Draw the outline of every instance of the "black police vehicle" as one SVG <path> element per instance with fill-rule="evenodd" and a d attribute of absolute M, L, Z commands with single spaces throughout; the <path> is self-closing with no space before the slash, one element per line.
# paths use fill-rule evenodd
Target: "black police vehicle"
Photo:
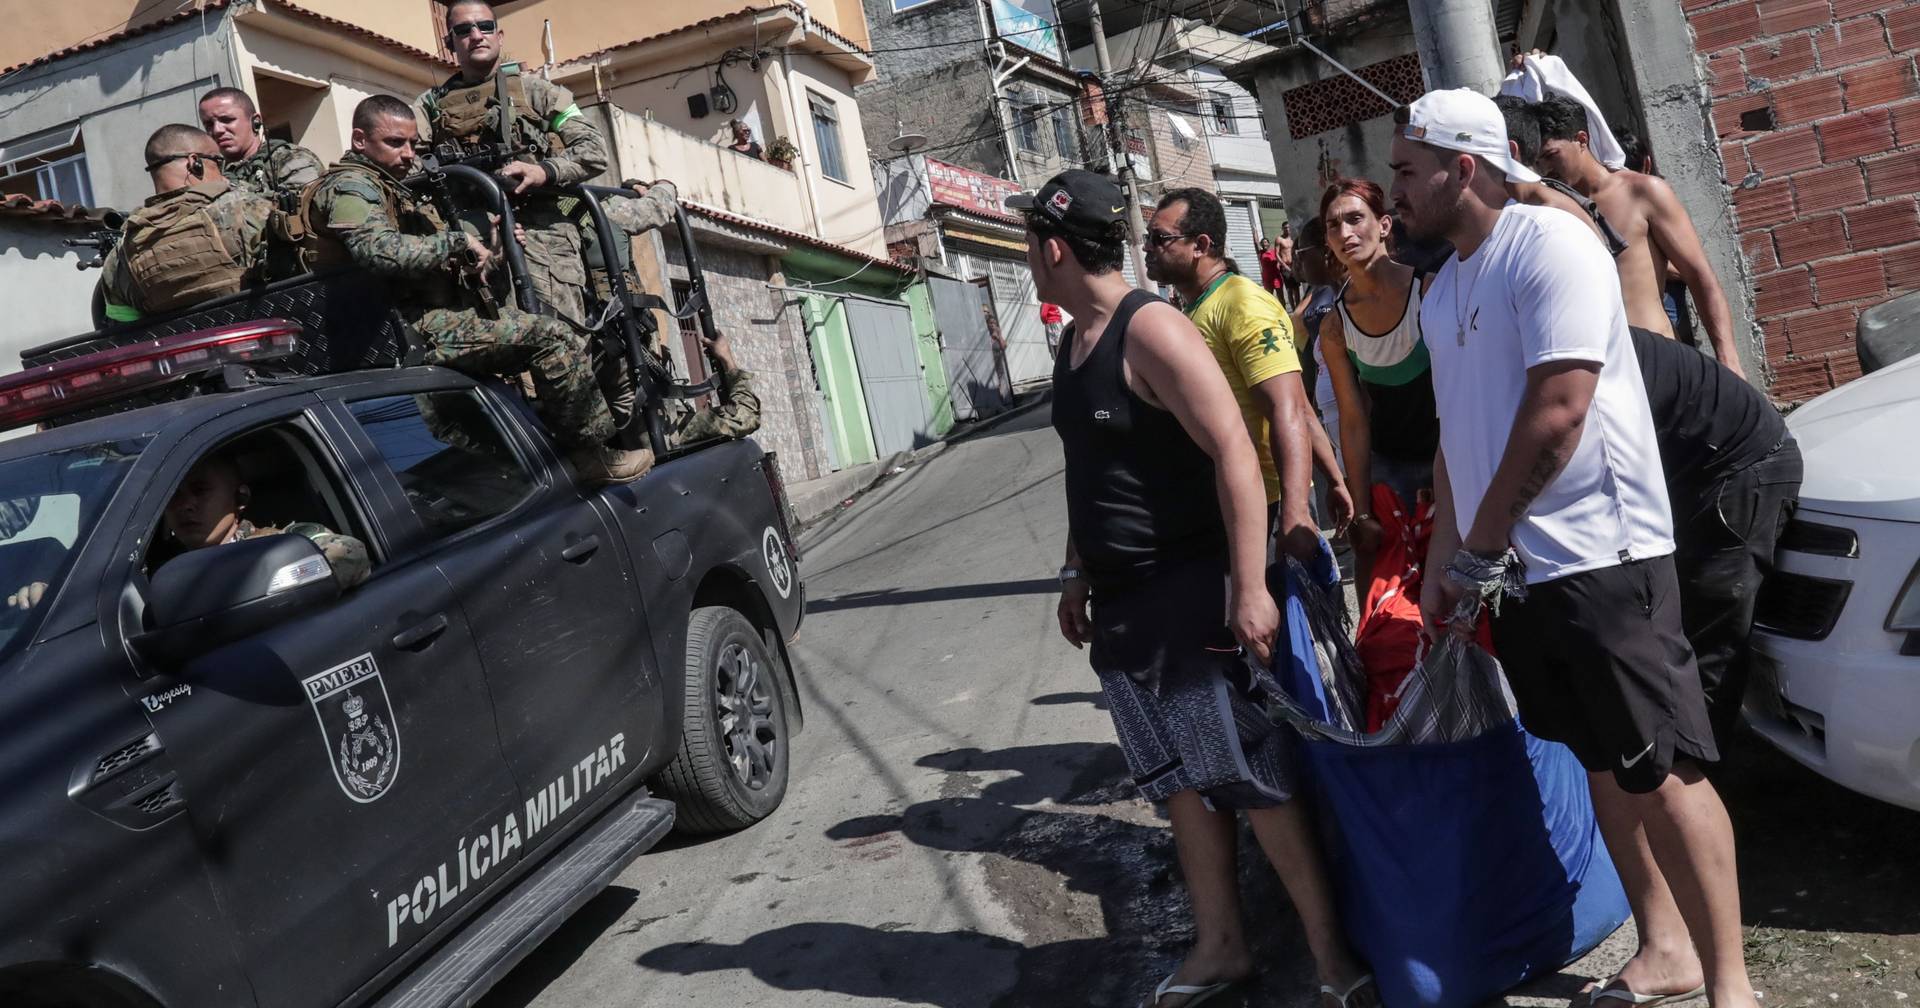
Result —
<path fill-rule="evenodd" d="M 467 1005 L 673 826 L 700 833 L 745 827 L 771 813 L 786 792 L 789 738 L 802 720 L 787 644 L 798 631 L 805 596 L 776 461 L 749 440 L 667 447 L 654 471 L 633 485 L 583 490 L 515 387 L 429 366 L 329 366 L 377 358 L 371 342 L 399 338 L 351 275 L 270 287 L 130 332 L 100 333 L 27 352 L 30 369 L 0 381 L 0 427 L 40 426 L 0 448 L 0 714 L 0 864 L 0 1005 L 16 1007 Z M 365 581 L 343 589 L 310 538 L 271 534 L 183 552 L 164 535 L 163 515 L 189 469 L 217 453 L 248 486 L 245 517 L 261 527 L 309 521 L 366 542 L 372 567 Z"/>

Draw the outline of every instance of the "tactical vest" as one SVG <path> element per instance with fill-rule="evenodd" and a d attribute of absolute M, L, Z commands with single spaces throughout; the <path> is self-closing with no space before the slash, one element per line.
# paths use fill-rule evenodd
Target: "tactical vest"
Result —
<path fill-rule="evenodd" d="M 438 94 L 430 94 L 424 104 L 429 115 L 434 142 L 457 141 L 462 143 L 493 142 L 500 139 L 498 120 L 502 101 L 511 106 L 510 139 L 514 144 L 531 145 L 549 154 L 564 153 L 564 142 L 531 107 L 517 65 L 501 67 L 492 78 L 480 83 L 454 88 Z"/>
<path fill-rule="evenodd" d="M 330 229 L 317 202 L 318 195 L 331 180 L 342 174 L 355 173 L 372 181 L 380 193 L 383 212 L 401 233 L 412 236 L 431 236 L 449 229 L 432 205 L 416 200 L 412 194 L 378 169 L 355 161 L 334 164 L 318 179 L 300 189 L 296 212 L 282 216 L 279 236 L 298 249 L 299 265 L 304 272 L 315 272 L 349 265 L 353 261 L 342 237 Z M 407 282 L 406 301 L 427 306 L 446 306 L 456 301 L 451 278 Z"/>
<path fill-rule="evenodd" d="M 231 190 L 225 182 L 184 188 L 155 204 L 141 208 L 128 217 L 122 239 L 125 260 L 140 310 L 149 314 L 169 312 L 240 292 L 250 271 L 230 252 L 210 209 L 215 200 Z"/>

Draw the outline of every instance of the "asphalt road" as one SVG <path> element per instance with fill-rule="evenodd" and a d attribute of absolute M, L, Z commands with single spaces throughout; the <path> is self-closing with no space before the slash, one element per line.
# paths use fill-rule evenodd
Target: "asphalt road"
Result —
<path fill-rule="evenodd" d="M 1165 822 L 1132 795 L 1092 673 L 1053 628 L 1054 580 L 1064 536 L 1061 453 L 1041 408 L 894 476 L 813 539 L 803 563 L 811 603 L 796 649 L 807 725 L 795 746 L 786 804 L 770 819 L 738 835 L 665 845 L 637 862 L 482 1001 L 483 1008 L 652 1006 L 1130 1006 L 1175 964 L 1191 937 Z M 1750 952 L 1771 1004 L 1890 1003 L 1911 989 L 1919 871 L 1908 855 L 1915 816 L 1839 791 L 1749 739 L 1726 790 L 1741 838 Z M 1265 976 L 1238 1008 L 1303 1008 L 1316 1003 L 1299 928 L 1278 886 L 1247 840 L 1241 866 L 1247 920 Z M 1508 1005 L 1565 1006 L 1590 979 L 1609 975 L 1632 949 L 1629 927 L 1582 960 L 1505 1000 Z M 1807 858 L 1837 834 L 1858 854 Z"/>

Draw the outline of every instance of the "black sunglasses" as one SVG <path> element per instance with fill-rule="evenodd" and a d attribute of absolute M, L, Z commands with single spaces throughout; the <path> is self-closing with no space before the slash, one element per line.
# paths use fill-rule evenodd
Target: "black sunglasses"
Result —
<path fill-rule="evenodd" d="M 448 32 L 451 37 L 462 38 L 472 32 L 476 31 L 481 34 L 493 34 L 498 26 L 497 20 L 491 19 L 463 22 L 449 26 Z"/>
<path fill-rule="evenodd" d="M 147 163 L 146 168 L 149 172 L 154 172 L 165 165 L 177 160 L 189 160 L 188 170 L 196 175 L 201 174 L 203 162 L 209 160 L 224 168 L 227 162 L 224 156 L 216 154 L 207 154 L 196 152 L 188 152 L 164 156 Z"/>
<path fill-rule="evenodd" d="M 1165 234 L 1149 231 L 1144 237 L 1143 242 L 1147 247 L 1160 248 L 1179 240 L 1198 237 L 1200 233 L 1187 233 Z"/>

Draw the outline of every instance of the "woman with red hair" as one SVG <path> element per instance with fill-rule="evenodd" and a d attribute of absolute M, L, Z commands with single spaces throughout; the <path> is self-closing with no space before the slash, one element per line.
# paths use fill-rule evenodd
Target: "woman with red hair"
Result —
<path fill-rule="evenodd" d="M 1414 268 L 1392 260 L 1388 241 L 1393 227 L 1382 188 L 1366 179 L 1340 178 L 1328 187 L 1320 203 L 1328 250 L 1344 267 L 1348 278 L 1321 329 L 1326 365 L 1338 406 L 1341 448 L 1348 481 L 1363 512 L 1354 518 L 1351 534 L 1359 572 L 1370 572 L 1383 528 L 1370 503 L 1396 500 L 1403 515 L 1412 517 L 1423 501 L 1431 501 L 1438 426 L 1428 355 L 1418 326 L 1423 279 Z M 1372 491 L 1378 484 L 1392 492 L 1388 499 Z M 1355 581 L 1364 596 L 1366 581 L 1361 573 Z"/>

